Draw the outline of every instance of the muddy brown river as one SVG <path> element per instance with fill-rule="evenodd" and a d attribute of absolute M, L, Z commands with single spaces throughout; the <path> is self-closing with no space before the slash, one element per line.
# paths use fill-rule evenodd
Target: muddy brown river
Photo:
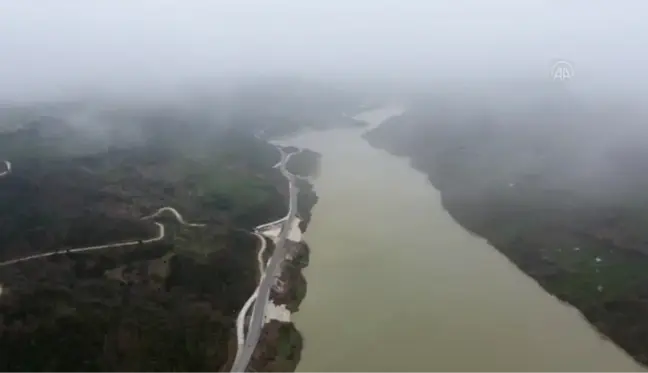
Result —
<path fill-rule="evenodd" d="M 284 142 L 318 151 L 323 155 L 320 175 L 314 183 L 320 199 L 313 211 L 313 219 L 305 236 L 311 248 L 310 266 L 304 270 L 308 283 L 308 294 L 293 319 L 306 340 L 298 371 L 409 371 L 416 370 L 475 371 L 509 370 L 536 371 L 637 371 L 643 369 L 616 346 L 600 337 L 575 309 L 562 303 L 547 293 L 484 240 L 469 233 L 454 221 L 442 207 L 438 191 L 428 182 L 426 176 L 410 167 L 408 161 L 373 148 L 361 138 L 362 129 L 338 129 L 305 133 Z M 358 117 L 376 125 L 403 110 L 399 108 L 384 108 L 363 113 Z"/>

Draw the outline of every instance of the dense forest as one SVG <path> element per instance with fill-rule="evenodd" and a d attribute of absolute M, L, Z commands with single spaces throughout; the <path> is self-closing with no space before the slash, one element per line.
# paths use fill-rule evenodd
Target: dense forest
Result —
<path fill-rule="evenodd" d="M 413 166 L 426 173 L 432 183 L 441 193 L 443 205 L 460 224 L 487 240 L 548 291 L 579 309 L 598 330 L 616 342 L 640 362 L 648 365 L 648 302 L 648 236 L 647 223 L 648 149 L 641 125 L 646 118 L 635 108 L 574 100 L 565 95 L 550 95 L 543 100 L 518 94 L 514 99 L 466 96 L 415 102 L 408 112 L 387 122 L 366 136 L 370 143 L 396 154 L 410 157 Z"/>
<path fill-rule="evenodd" d="M 256 257 L 259 241 L 251 232 L 256 225 L 285 216 L 288 191 L 286 180 L 274 166 L 280 160 L 280 152 L 266 140 L 308 128 L 321 128 L 331 125 L 359 125 L 347 116 L 360 106 L 359 95 L 296 79 L 258 79 L 223 87 L 194 87 L 167 98 L 124 98 L 101 94 L 67 102 L 37 103 L 0 108 L 0 161 L 11 161 L 11 171 L 0 178 L 0 318 L 0 370 L 32 371 L 100 371 L 120 370 L 211 371 L 228 370 L 236 351 L 235 317 L 253 290 L 259 277 Z M 302 339 L 292 324 L 269 323 L 252 363 L 255 370 L 294 370 L 299 359 Z M 298 179 L 300 228 L 305 229 L 317 198 L 310 183 Z M 299 260 L 286 274 L 291 281 L 288 301 L 295 309 L 306 293 Z M 307 151 L 291 160 L 296 172 L 308 174 L 319 157 Z M 168 211 L 152 219 L 142 219 L 165 207 L 173 207 L 186 221 L 204 226 L 185 226 Z M 112 244 L 111 248 L 80 252 L 73 250 L 92 246 Z M 47 253 L 54 255 L 14 263 L 13 260 Z"/>
<path fill-rule="evenodd" d="M 321 155 L 318 153 L 308 149 L 304 149 L 297 154 L 291 157 L 287 163 L 286 167 L 288 171 L 295 175 L 303 177 L 307 177 L 316 176 L 319 172 L 319 168 Z"/>
<path fill-rule="evenodd" d="M 12 161 L 12 171 L 0 179 L 0 262 L 55 250 L 55 255 L 0 267 L 0 345 L 0 369 L 6 371 L 117 370 L 218 371 L 228 364 L 235 348 L 234 324 L 237 312 L 254 289 L 258 276 L 256 262 L 257 239 L 248 232 L 253 226 L 285 215 L 286 181 L 273 166 L 280 158 L 276 148 L 247 131 L 225 126 L 215 128 L 200 120 L 189 124 L 174 115 L 156 113 L 133 120 L 140 137 L 126 145 L 91 136 L 86 130 L 75 129 L 59 117 L 41 117 L 0 136 L 0 158 Z M 165 238 L 153 243 L 141 242 L 158 234 L 154 221 L 140 219 L 167 205 L 176 208 L 187 221 L 205 223 L 205 228 L 182 226 L 170 213 L 154 220 L 165 225 Z M 67 249 L 137 240 L 138 245 L 71 254 Z M 115 134 L 121 129 L 109 128 Z"/>

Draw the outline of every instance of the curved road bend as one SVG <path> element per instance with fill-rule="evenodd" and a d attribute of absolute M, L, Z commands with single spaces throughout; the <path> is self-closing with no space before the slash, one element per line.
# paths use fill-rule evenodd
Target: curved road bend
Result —
<path fill-rule="evenodd" d="M 157 217 L 163 213 L 167 211 L 168 211 L 173 214 L 178 221 L 183 225 L 194 227 L 203 227 L 206 225 L 202 223 L 189 223 L 184 220 L 182 216 L 175 208 L 167 206 L 159 209 L 154 213 L 148 216 L 142 218 L 140 219 L 145 220 Z"/>
<path fill-rule="evenodd" d="M 137 245 L 141 243 L 146 244 L 156 242 L 162 240 L 165 236 L 165 227 L 162 223 L 154 222 L 158 228 L 158 235 L 152 238 L 144 240 L 137 240 L 100 245 L 96 245 L 71 249 L 61 249 L 45 253 L 37 254 L 11 260 L 0 262 L 0 267 L 31 260 L 47 257 L 58 254 L 67 253 L 67 252 L 72 253 L 84 252 L 96 250 L 120 247 Z M 187 223 L 177 211 L 171 207 L 163 207 L 154 214 L 141 219 L 147 219 L 159 215 L 161 212 L 168 211 L 172 212 L 173 214 L 180 223 L 184 225 L 193 227 L 204 226 L 204 224 Z"/>
<path fill-rule="evenodd" d="M 262 255 L 266 245 L 265 239 L 259 234 L 257 232 L 262 229 L 285 221 L 289 216 L 289 211 L 287 215 L 274 221 L 262 224 L 256 227 L 254 234 L 258 237 L 263 240 L 262 247 L 259 252 L 258 259 L 260 275 L 259 284 L 251 296 L 250 296 L 241 309 L 237 317 L 236 329 L 237 337 L 237 351 L 233 367 L 236 366 L 241 357 L 241 353 L 245 348 L 244 344 L 245 340 L 244 327 L 244 321 L 250 307 L 257 298 L 259 290 L 259 287 L 265 276 L 263 266 Z M 280 167 L 289 158 L 281 147 L 276 146 L 276 148 L 280 153 L 280 161 L 272 167 L 274 168 Z M 248 331 L 252 329 L 254 320 L 252 316 L 249 321 Z M 269 264 L 271 259 L 271 257 L 266 264 L 266 269 Z M 246 367 L 248 363 L 247 361 L 244 365 Z"/>
<path fill-rule="evenodd" d="M 296 175 L 292 174 L 293 177 L 297 179 L 305 181 L 311 183 L 312 181 L 312 180 L 311 176 L 306 176 Z M 302 152 L 304 150 L 299 148 L 298 149 L 298 150 L 288 155 L 288 159 L 286 160 L 286 164 L 287 162 L 290 157 L 298 154 Z"/>
<path fill-rule="evenodd" d="M 279 162 L 272 167 L 272 168 L 276 168 L 281 167 L 287 163 L 293 153 L 286 155 L 286 154 L 282 148 L 278 147 L 276 147 L 279 152 L 281 157 Z M 289 214 L 288 212 L 284 217 L 277 219 L 277 220 L 266 223 L 260 225 L 255 228 L 256 231 L 261 230 L 265 228 L 279 223 L 284 221 L 288 218 Z"/>
<path fill-rule="evenodd" d="M 244 371 L 259 340 L 271 288 L 280 266 L 286 255 L 285 241 L 290 230 L 296 214 L 297 204 L 297 189 L 295 185 L 295 177 L 287 171 L 285 167 L 290 158 L 299 152 L 287 154 L 278 145 L 277 147 L 282 159 L 274 167 L 279 167 L 282 174 L 289 182 L 289 210 L 287 216 L 275 221 L 256 227 L 258 229 L 282 222 L 282 226 L 275 245 L 275 249 L 272 256 L 269 260 L 258 287 L 246 303 L 237 318 L 237 333 L 240 341 L 243 335 L 242 330 L 243 321 L 238 322 L 239 317 L 243 320 L 252 302 L 254 303 L 250 325 L 245 343 L 240 343 L 235 361 L 232 368 L 232 372 Z M 155 222 L 158 228 L 158 236 L 144 240 L 137 240 L 101 245 L 96 245 L 66 250 L 61 249 L 53 251 L 0 262 L 0 267 L 22 262 L 46 257 L 58 254 L 62 252 L 82 252 L 119 247 L 136 245 L 142 243 L 150 243 L 162 240 L 165 236 L 165 228 L 163 224 Z M 180 213 L 172 207 L 165 207 L 158 209 L 154 214 L 141 218 L 146 219 L 154 218 L 166 211 L 170 211 L 181 224 L 194 227 L 204 227 L 205 224 L 186 222 Z M 10 161 L 4 161 L 7 170 L 0 172 L 0 177 L 6 176 L 12 169 Z M 265 238 L 258 257 L 262 259 L 262 252 L 265 248 Z M 261 259 L 258 269 L 262 270 L 263 264 Z M 255 299 L 262 299 L 256 303 Z"/>
<path fill-rule="evenodd" d="M 257 298 L 259 289 L 259 285 L 258 286 L 244 304 L 237 316 L 236 326 L 237 344 L 237 349 L 234 366 L 239 359 L 244 348 L 245 338 L 244 326 L 245 322 L 245 318 L 250 308 Z M 287 215 L 274 221 L 273 221 L 256 226 L 254 234 L 261 240 L 261 247 L 258 253 L 258 262 L 260 278 L 259 279 L 259 284 L 263 281 L 265 275 L 264 270 L 264 265 L 262 257 L 267 245 L 265 238 L 257 232 L 263 229 L 282 222 L 288 218 L 289 214 L 288 211 Z M 286 154 L 281 147 L 275 147 L 280 153 L 280 161 L 272 167 L 275 168 L 281 166 L 288 158 Z M 253 318 L 250 318 L 248 325 L 248 330 L 251 330 Z M 269 264 L 271 259 L 269 259 L 265 266 L 266 268 Z M 255 137 L 259 138 L 256 134 Z"/>
<path fill-rule="evenodd" d="M 245 337 L 244 332 L 245 318 L 252 303 L 256 300 L 258 293 L 258 286 L 253 293 L 248 299 L 237 316 L 236 326 L 237 342 L 237 352 L 235 360 L 238 358 L 243 348 Z M 259 282 L 262 281 L 264 274 L 264 270 L 263 255 L 267 246 L 267 242 L 264 237 L 256 232 L 252 233 L 260 240 L 260 246 L 257 257 L 259 274 L 260 276 Z"/>
<path fill-rule="evenodd" d="M 282 155 L 279 167 L 282 174 L 289 182 L 289 210 L 287 216 L 283 222 L 281 229 L 276 242 L 274 251 L 268 263 L 267 267 L 259 285 L 255 291 L 257 300 L 254 304 L 248 334 L 243 345 L 243 350 L 239 349 L 232 367 L 231 372 L 241 372 L 245 371 L 256 346 L 259 340 L 265 314 L 266 307 L 269 300 L 270 291 L 281 264 L 286 256 L 286 252 L 285 241 L 290 230 L 294 219 L 296 215 L 297 205 L 297 189 L 294 176 L 287 171 L 285 167 L 287 162 L 294 153 L 289 154 L 285 157 L 282 149 L 277 147 Z"/>
<path fill-rule="evenodd" d="M 1 172 L 0 173 L 0 177 L 5 176 L 11 172 L 12 166 L 10 161 L 4 160 L 6 161 L 3 161 L 5 165 L 6 169 L 5 171 Z"/>

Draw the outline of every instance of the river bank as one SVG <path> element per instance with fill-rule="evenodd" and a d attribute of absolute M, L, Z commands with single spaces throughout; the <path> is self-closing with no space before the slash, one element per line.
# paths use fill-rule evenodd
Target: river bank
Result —
<path fill-rule="evenodd" d="M 300 231 L 290 233 L 285 243 L 287 247 L 287 256 L 283 263 L 278 285 L 271 290 L 269 309 L 277 311 L 277 317 L 270 316 L 270 321 L 264 325 L 261 337 L 247 368 L 253 371 L 267 371 L 271 372 L 294 371 L 299 363 L 303 346 L 303 337 L 292 322 L 291 315 L 299 310 L 299 306 L 306 295 L 306 280 L 301 271 L 308 265 L 310 249 L 302 237 L 306 231 L 311 220 L 313 208 L 317 202 L 318 198 L 311 183 L 304 179 L 296 179 L 296 184 L 298 189 L 297 200 L 297 215 L 300 221 L 292 228 Z M 318 167 L 319 157 L 314 151 L 300 151 L 293 147 L 284 147 L 284 151 L 296 153 L 289 160 L 300 166 L 300 176 L 307 177 L 315 175 Z M 274 249 L 274 244 L 264 252 L 264 260 L 268 260 Z"/>
<path fill-rule="evenodd" d="M 482 239 L 470 234 L 453 220 L 443 208 L 439 194 L 429 183 L 425 175 L 411 168 L 406 160 L 370 146 L 362 137 L 363 128 L 344 128 L 297 135 L 286 142 L 322 153 L 321 173 L 313 182 L 320 197 L 313 210 L 313 217 L 306 236 L 311 247 L 310 264 L 303 270 L 308 283 L 308 294 L 292 318 L 305 340 L 298 371 L 331 371 L 524 370 L 640 370 L 630 358 L 612 344 L 601 339 L 574 310 L 556 301 Z M 401 112 L 392 108 L 364 113 L 359 118 L 373 127 Z"/>
<path fill-rule="evenodd" d="M 524 144 L 493 146 L 489 141 L 497 136 L 504 137 L 491 127 L 458 133 L 441 124 L 416 127 L 421 120 L 412 116 L 397 119 L 364 136 L 372 146 L 409 159 L 411 166 L 424 173 L 431 184 L 440 191 L 442 205 L 455 221 L 472 233 L 486 240 L 549 293 L 576 308 L 598 332 L 616 343 L 642 364 L 648 364 L 648 351 L 645 343 L 648 339 L 648 322 L 645 305 L 648 294 L 644 290 L 648 280 L 644 270 L 648 265 L 648 258 L 633 242 L 629 229 L 621 229 L 621 223 L 631 227 L 636 225 L 623 200 L 633 200 L 629 196 L 613 199 L 608 193 L 604 196 L 594 187 L 581 187 L 574 195 L 566 185 L 559 189 L 551 186 L 566 179 L 555 169 L 529 178 L 530 167 L 522 172 L 512 172 L 510 166 L 529 156 Z M 551 149 L 550 138 L 535 137 L 535 149 Z M 570 167 L 575 156 L 569 156 L 562 162 Z M 587 149 L 573 148 L 572 153 L 587 152 Z M 596 202 L 588 197 L 597 195 Z M 479 139 L 471 137 L 477 132 Z"/>

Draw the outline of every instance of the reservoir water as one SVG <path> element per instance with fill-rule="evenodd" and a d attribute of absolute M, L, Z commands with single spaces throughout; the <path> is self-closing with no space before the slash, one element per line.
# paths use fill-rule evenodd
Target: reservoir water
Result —
<path fill-rule="evenodd" d="M 313 218 L 305 237 L 311 248 L 310 265 L 304 271 L 308 284 L 307 296 L 293 319 L 306 340 L 298 371 L 416 371 L 424 370 L 467 371 L 517 370 L 530 371 L 637 371 L 643 369 L 616 346 L 600 337 L 575 309 L 562 303 L 547 293 L 484 240 L 469 233 L 454 221 L 442 207 L 438 191 L 428 182 L 426 176 L 410 167 L 407 159 L 395 157 L 372 147 L 360 136 L 365 129 L 336 129 L 326 131 L 305 133 L 284 142 L 318 151 L 323 155 L 320 176 L 313 182 L 320 199 L 313 211 Z M 363 113 L 357 117 L 375 125 L 403 111 L 398 108 L 384 108 Z"/>

